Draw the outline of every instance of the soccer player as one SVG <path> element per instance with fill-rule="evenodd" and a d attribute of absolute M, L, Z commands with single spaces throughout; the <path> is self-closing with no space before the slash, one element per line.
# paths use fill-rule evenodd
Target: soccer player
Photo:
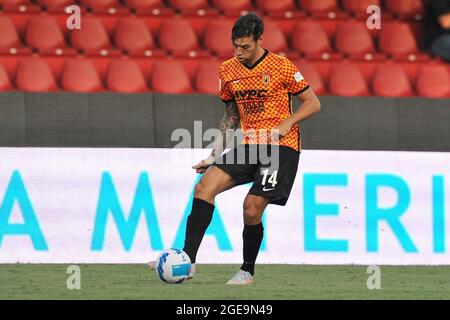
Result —
<path fill-rule="evenodd" d="M 222 136 L 215 141 L 210 156 L 193 167 L 197 173 L 203 173 L 202 178 L 195 187 L 192 209 L 187 221 L 184 250 L 190 257 L 193 264 L 191 275 L 195 273 L 195 265 L 197 253 L 206 230 L 212 219 L 215 197 L 222 192 L 235 186 L 253 182 L 243 204 L 244 227 L 243 232 L 243 263 L 234 277 L 226 283 L 232 285 L 247 285 L 253 283 L 255 263 L 263 237 L 262 214 L 268 204 L 285 206 L 293 185 L 297 170 L 301 148 L 300 141 L 299 123 L 320 111 L 320 102 L 298 69 L 286 58 L 267 51 L 262 47 L 264 26 L 263 20 L 252 12 L 237 19 L 233 27 L 231 38 L 234 48 L 234 58 L 224 62 L 220 69 L 220 95 L 225 105 L 225 114 L 220 125 Z M 240 124 L 244 142 L 223 155 L 223 150 L 233 135 L 229 133 L 237 129 Z M 296 96 L 302 103 L 301 107 L 293 114 L 291 96 Z"/>

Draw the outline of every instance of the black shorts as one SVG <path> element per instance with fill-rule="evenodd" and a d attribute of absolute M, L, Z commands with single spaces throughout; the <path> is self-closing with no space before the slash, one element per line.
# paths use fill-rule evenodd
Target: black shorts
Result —
<path fill-rule="evenodd" d="M 242 144 L 224 154 L 215 161 L 214 165 L 229 174 L 238 185 L 254 182 L 249 192 L 251 194 L 265 197 L 270 199 L 269 203 L 284 206 L 288 200 L 297 172 L 300 153 L 291 148 L 283 146 L 246 144 Z"/>

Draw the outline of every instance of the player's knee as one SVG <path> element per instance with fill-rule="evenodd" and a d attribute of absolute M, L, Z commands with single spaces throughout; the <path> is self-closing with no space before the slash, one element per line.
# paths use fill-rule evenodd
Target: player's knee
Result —
<path fill-rule="evenodd" d="M 250 202 L 244 202 L 244 208 L 243 206 L 244 216 L 244 223 L 247 224 L 257 224 L 261 222 L 262 214 L 262 210 L 256 205 Z"/>
<path fill-rule="evenodd" d="M 194 189 L 194 197 L 197 198 L 210 202 L 213 200 L 214 196 L 203 182 L 200 180 L 196 185 Z"/>

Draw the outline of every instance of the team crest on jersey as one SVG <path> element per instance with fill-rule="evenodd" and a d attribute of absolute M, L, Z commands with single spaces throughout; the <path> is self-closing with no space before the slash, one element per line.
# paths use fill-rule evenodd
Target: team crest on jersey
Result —
<path fill-rule="evenodd" d="M 262 76 L 262 81 L 265 86 L 268 86 L 270 82 L 270 74 L 268 73 L 264 73 Z"/>

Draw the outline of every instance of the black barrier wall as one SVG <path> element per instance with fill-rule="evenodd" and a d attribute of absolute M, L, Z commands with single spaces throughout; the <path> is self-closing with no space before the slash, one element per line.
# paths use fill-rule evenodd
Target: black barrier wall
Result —
<path fill-rule="evenodd" d="M 224 111 L 224 104 L 215 96 L 202 95 L 122 94 L 107 93 L 99 94 L 85 94 L 63 93 L 40 94 L 14 92 L 0 94 L 0 146 L 59 147 L 128 147 L 169 148 L 175 146 L 179 141 L 171 141 L 172 132 L 177 129 L 185 129 L 194 134 L 194 121 L 201 121 L 202 131 L 212 128 L 217 128 Z M 322 108 L 321 112 L 312 118 L 302 123 L 303 149 L 364 150 L 450 151 L 450 99 L 387 99 L 374 97 L 362 98 L 320 97 Z M 295 110 L 299 105 L 299 101 L 294 97 Z M 204 141 L 202 147 L 208 145 L 210 141 Z"/>

